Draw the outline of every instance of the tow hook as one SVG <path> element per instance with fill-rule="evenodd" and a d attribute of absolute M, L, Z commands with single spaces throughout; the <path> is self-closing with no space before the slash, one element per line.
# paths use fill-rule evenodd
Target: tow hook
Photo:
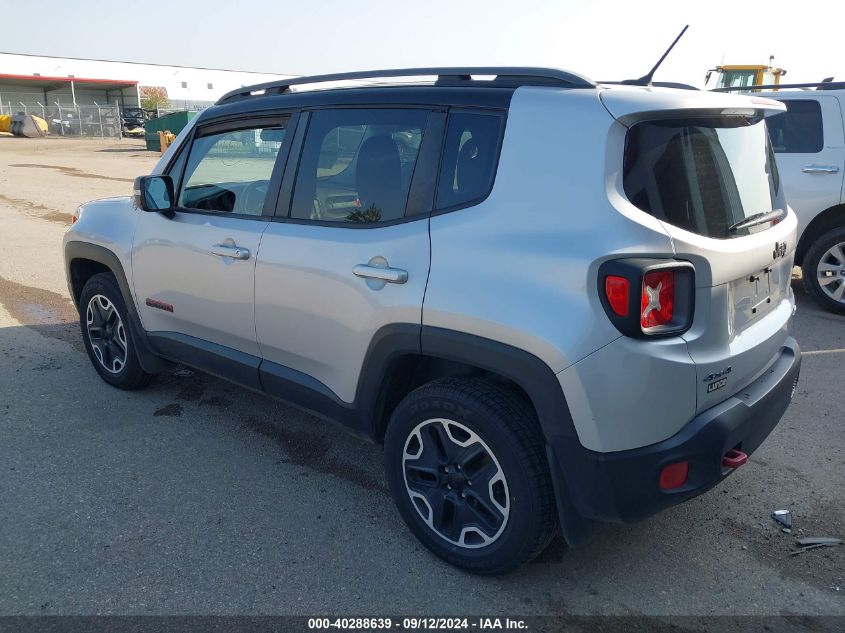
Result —
<path fill-rule="evenodd" d="M 722 458 L 722 466 L 729 469 L 735 469 L 740 467 L 747 463 L 748 459 L 748 455 L 742 451 L 734 448 L 728 451 Z"/>

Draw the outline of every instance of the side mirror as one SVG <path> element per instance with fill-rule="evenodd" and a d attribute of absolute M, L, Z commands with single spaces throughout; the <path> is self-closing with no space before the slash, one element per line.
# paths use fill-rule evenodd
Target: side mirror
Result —
<path fill-rule="evenodd" d="M 174 205 L 174 185 L 171 177 L 166 175 L 151 175 L 147 176 L 140 176 L 135 179 L 134 190 L 134 198 L 135 206 L 143 211 L 154 212 L 166 212 L 171 211 Z"/>

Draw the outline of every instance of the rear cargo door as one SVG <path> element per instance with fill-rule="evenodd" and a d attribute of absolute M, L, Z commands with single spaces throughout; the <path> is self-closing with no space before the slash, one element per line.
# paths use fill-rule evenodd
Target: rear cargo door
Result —
<path fill-rule="evenodd" d="M 676 258 L 694 263 L 696 292 L 693 325 L 683 336 L 697 368 L 697 411 L 702 411 L 736 393 L 764 372 L 776 359 L 789 334 L 790 319 L 794 305 L 790 287 L 791 270 L 796 239 L 796 218 L 788 210 L 761 111 L 725 108 L 717 112 L 680 112 L 677 117 L 671 114 L 633 124 L 627 134 L 624 183 L 626 195 L 633 204 L 660 219 L 672 239 Z"/>

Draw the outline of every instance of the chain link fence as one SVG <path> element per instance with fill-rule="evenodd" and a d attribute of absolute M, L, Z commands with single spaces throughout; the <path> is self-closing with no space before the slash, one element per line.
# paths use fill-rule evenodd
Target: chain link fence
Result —
<path fill-rule="evenodd" d="M 29 114 L 38 116 L 46 121 L 51 136 L 85 137 L 100 138 L 122 138 L 122 118 L 120 106 L 116 104 L 76 104 L 56 102 L 48 104 L 38 100 L 38 95 L 19 94 L 13 99 L 0 98 L 0 115 Z M 146 116 L 158 117 L 181 111 L 200 111 L 211 106 L 213 102 L 171 101 L 158 108 L 153 112 L 148 110 Z"/>
<path fill-rule="evenodd" d="M 50 135 L 57 136 L 115 138 L 120 138 L 122 125 L 120 109 L 118 105 L 77 105 L 54 103 L 49 105 L 38 102 L 34 104 L 22 102 L 16 103 L 10 101 L 0 104 L 0 114 L 28 114 L 40 117 L 46 121 Z"/>
<path fill-rule="evenodd" d="M 201 111 L 212 106 L 214 102 L 198 101 L 170 101 L 160 106 L 156 107 L 154 116 L 159 117 L 178 112 L 189 111 Z"/>

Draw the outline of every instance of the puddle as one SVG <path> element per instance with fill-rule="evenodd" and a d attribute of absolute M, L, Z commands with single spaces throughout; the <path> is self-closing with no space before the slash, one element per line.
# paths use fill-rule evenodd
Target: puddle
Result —
<path fill-rule="evenodd" d="M 79 317 L 73 304 L 69 298 L 54 292 L 17 283 L 0 277 L 0 302 L 13 318 L 27 328 L 34 330 L 45 336 L 69 343 L 79 350 L 84 350 L 83 344 L 79 328 Z"/>
<path fill-rule="evenodd" d="M 0 201 L 26 213 L 30 216 L 58 223 L 64 225 L 70 225 L 71 214 L 66 212 L 62 212 L 46 206 L 34 203 L 29 200 L 14 198 L 0 194 Z"/>
<path fill-rule="evenodd" d="M 76 168 L 71 167 L 37 164 L 26 164 L 10 164 L 8 167 L 25 168 L 51 169 L 66 175 L 75 177 L 107 180 L 121 182 L 133 183 L 135 179 L 127 178 L 122 178 L 97 174 L 88 173 Z"/>
<path fill-rule="evenodd" d="M 329 474 L 348 481 L 368 490 L 375 491 L 386 495 L 389 494 L 387 487 L 378 479 L 366 470 L 357 465 L 344 462 L 329 454 L 330 442 L 323 436 L 288 429 L 254 417 L 248 417 L 244 423 L 248 429 L 273 440 L 286 454 L 288 463 L 298 465 L 323 474 Z"/>

